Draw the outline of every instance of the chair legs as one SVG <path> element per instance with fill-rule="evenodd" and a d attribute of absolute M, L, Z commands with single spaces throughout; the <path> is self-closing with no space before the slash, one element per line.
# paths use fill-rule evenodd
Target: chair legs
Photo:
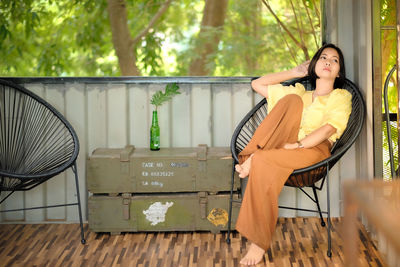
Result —
<path fill-rule="evenodd" d="M 76 166 L 76 161 L 71 167 L 74 173 L 75 177 L 76 188 L 77 198 L 77 203 L 62 204 L 56 205 L 41 206 L 39 207 L 24 208 L 5 210 L 0 210 L 0 213 L 7 212 L 12 212 L 26 210 L 42 209 L 47 208 L 51 208 L 68 206 L 77 205 L 78 207 L 79 217 L 80 221 L 81 237 L 81 243 L 85 245 L 86 241 L 84 237 L 84 232 L 82 214 L 81 207 L 80 194 L 79 189 L 78 176 Z M 5 198 L 1 199 L 0 203 L 1 203 L 13 193 L 16 191 L 11 191 Z"/>
<path fill-rule="evenodd" d="M 229 208 L 228 225 L 228 231 L 226 241 L 229 245 L 230 244 L 231 224 L 232 215 L 233 197 L 234 180 L 235 168 L 235 160 L 233 160 L 232 163 L 232 169 L 231 184 L 230 197 Z"/>
<path fill-rule="evenodd" d="M 77 173 L 76 162 L 75 162 L 72 167 L 72 169 L 74 173 L 75 177 L 76 189 L 77 196 L 79 217 L 80 221 L 81 235 L 81 243 L 84 244 L 86 243 L 86 241 L 84 237 L 84 232 L 82 216 L 81 205 L 79 187 L 78 175 Z"/>
<path fill-rule="evenodd" d="M 318 198 L 315 186 L 312 187 L 313 190 L 315 202 L 317 206 L 321 221 L 321 226 L 323 226 L 324 228 L 325 224 L 322 214 L 320 207 Z"/>
<path fill-rule="evenodd" d="M 329 180 L 329 164 L 327 164 L 326 169 L 326 181 L 327 187 L 326 185 L 327 191 L 327 221 L 328 225 L 327 229 L 328 235 L 328 249 L 327 253 L 328 257 L 330 257 L 332 256 L 331 245 L 331 229 L 330 210 L 330 199 Z"/>
<path fill-rule="evenodd" d="M 329 180 L 329 165 L 327 165 L 326 168 L 326 179 L 327 187 L 326 185 L 327 197 L 327 220 L 328 228 L 327 226 L 328 242 L 328 247 L 327 256 L 330 257 L 332 256 L 331 237 L 331 231 L 330 208 L 330 203 Z M 231 186 L 230 197 L 229 208 L 228 227 L 228 231 L 226 241 L 229 245 L 231 241 L 230 237 L 231 231 L 232 211 L 233 199 L 234 177 L 235 171 L 234 167 L 236 162 L 233 159 L 232 168 Z M 325 224 L 319 202 L 315 186 L 312 187 L 315 199 L 314 199 L 317 206 L 319 215 L 321 220 L 321 226 L 325 227 Z M 295 208 L 290 208 L 290 209 L 307 211 L 311 211 L 313 210 L 308 210 Z M 289 208 L 287 207 L 280 207 L 283 208 Z"/>

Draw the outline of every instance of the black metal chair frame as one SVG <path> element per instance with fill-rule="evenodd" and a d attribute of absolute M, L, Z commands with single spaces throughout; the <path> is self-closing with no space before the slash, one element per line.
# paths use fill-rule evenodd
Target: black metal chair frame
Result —
<path fill-rule="evenodd" d="M 7 212 L 48 208 L 77 205 L 78 207 L 81 235 L 81 243 L 86 244 L 84 234 L 78 177 L 76 162 L 79 151 L 79 141 L 76 133 L 70 123 L 57 110 L 44 100 L 35 94 L 21 86 L 4 80 L 0 80 L 0 196 L 3 191 L 10 191 L 7 195 L 0 200 L 0 204 L 4 202 L 10 195 L 17 191 L 27 191 L 45 182 L 53 177 L 69 168 L 74 172 L 77 197 L 77 202 L 58 205 L 52 205 L 17 209 L 1 210 L 0 213 Z M 41 130 L 39 124 L 29 125 L 33 120 L 24 122 L 24 114 L 27 114 L 28 109 L 31 113 L 41 111 L 36 117 L 46 114 L 46 119 L 40 122 L 51 126 L 58 127 L 52 136 L 43 137 L 38 141 Z M 24 131 L 29 131 L 31 138 L 29 142 L 29 149 L 20 144 L 23 142 L 16 137 L 25 134 Z M 28 156 L 26 154 L 28 149 L 32 153 L 41 153 L 27 163 Z M 61 154 L 59 162 L 52 158 L 48 155 L 55 155 L 57 148 Z M 46 140 L 53 141 L 59 146 L 55 147 L 46 147 Z M 68 147 L 62 141 L 68 140 Z M 15 117 L 20 118 L 20 122 L 16 122 Z M 10 162 L 10 156 L 12 159 L 12 165 Z M 39 158 L 43 156 L 43 161 Z"/>
<path fill-rule="evenodd" d="M 317 206 L 317 210 L 278 206 L 280 208 L 319 213 L 321 221 L 321 225 L 325 227 L 325 223 L 322 214 L 327 214 L 328 249 L 327 254 L 331 258 L 331 232 L 330 209 L 329 182 L 329 171 L 335 164 L 353 144 L 360 133 L 363 126 L 365 113 L 365 102 L 357 86 L 349 80 L 346 79 L 344 89 L 348 90 L 352 95 L 352 112 L 349 119 L 347 127 L 343 134 L 335 143 L 332 148 L 330 157 L 309 167 L 295 170 L 286 181 L 285 186 L 298 188 L 310 198 Z M 229 211 L 228 228 L 226 243 L 230 243 L 232 208 L 232 203 L 237 202 L 241 203 L 241 200 L 233 200 L 233 195 L 235 170 L 234 166 L 238 163 L 238 155 L 244 148 L 250 140 L 258 126 L 267 115 L 267 100 L 264 98 L 245 116 L 234 131 L 231 142 L 231 150 L 233 158 Z M 321 211 L 317 193 L 317 190 L 321 191 L 325 182 L 326 179 L 327 205 L 327 211 Z M 306 90 L 313 90 L 311 83 L 308 77 L 283 82 L 284 85 L 293 85 L 296 83 L 301 83 L 305 86 Z M 248 177 L 241 180 L 241 190 L 237 192 L 243 197 Z M 305 186 L 313 189 L 313 197 L 303 189 Z M 320 182 L 319 186 L 316 184 Z"/>
<path fill-rule="evenodd" d="M 396 170 L 394 162 L 394 156 L 392 139 L 390 121 L 390 113 L 388 99 L 388 88 L 390 79 L 396 69 L 397 65 L 394 65 L 387 75 L 384 86 L 384 99 L 385 117 L 386 127 L 388 142 L 389 153 L 390 163 L 391 175 L 392 179 L 394 179 L 399 175 L 397 174 L 399 170 Z"/>

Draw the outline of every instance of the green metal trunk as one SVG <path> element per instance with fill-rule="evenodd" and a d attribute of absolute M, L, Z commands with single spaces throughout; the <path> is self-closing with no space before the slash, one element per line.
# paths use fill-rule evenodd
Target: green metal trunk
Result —
<path fill-rule="evenodd" d="M 229 194 L 223 194 L 211 195 L 205 192 L 198 193 L 148 194 L 133 195 L 129 194 L 125 194 L 118 196 L 103 196 L 97 195 L 89 197 L 89 227 L 92 231 L 99 232 L 110 232 L 115 234 L 122 232 L 155 231 L 193 231 L 197 230 L 217 233 L 222 230 L 227 230 L 229 201 Z M 234 227 L 239 210 L 240 205 L 234 202 L 233 209 L 233 220 L 232 224 Z M 237 200 L 237 194 L 233 198 Z"/>
<path fill-rule="evenodd" d="M 214 193 L 224 191 L 229 191 L 230 187 L 232 164 L 232 160 L 229 148 L 225 147 L 208 147 L 204 145 L 200 145 L 196 148 L 164 148 L 159 151 L 152 151 L 146 148 L 135 148 L 132 146 L 128 146 L 123 149 L 96 149 L 88 160 L 87 179 L 88 190 L 93 193 L 109 193 L 180 192 L 196 192 L 205 191 Z M 235 183 L 235 188 L 239 187 L 239 183 Z"/>
<path fill-rule="evenodd" d="M 93 195 L 89 197 L 89 228 L 96 232 L 110 232 L 114 233 L 144 231 L 192 231 L 196 230 L 218 232 L 222 230 L 227 230 L 229 201 L 231 185 L 232 160 L 229 148 L 225 147 L 208 147 L 204 144 L 194 148 L 164 148 L 159 151 L 152 151 L 147 148 L 136 148 L 132 146 L 127 146 L 122 149 L 96 149 L 88 159 L 87 178 L 88 189 Z M 234 203 L 232 217 L 234 226 L 238 213 L 240 204 Z M 234 192 L 240 187 L 239 179 L 235 179 Z M 238 199 L 236 193 L 233 198 Z"/>

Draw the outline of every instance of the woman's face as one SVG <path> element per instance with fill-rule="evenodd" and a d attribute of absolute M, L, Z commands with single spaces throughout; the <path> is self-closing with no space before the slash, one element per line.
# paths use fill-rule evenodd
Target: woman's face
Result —
<path fill-rule="evenodd" d="M 339 55 L 336 49 L 328 47 L 323 50 L 319 58 L 316 63 L 315 68 L 315 72 L 317 76 L 321 79 L 334 79 L 339 76 L 340 67 L 339 60 Z"/>

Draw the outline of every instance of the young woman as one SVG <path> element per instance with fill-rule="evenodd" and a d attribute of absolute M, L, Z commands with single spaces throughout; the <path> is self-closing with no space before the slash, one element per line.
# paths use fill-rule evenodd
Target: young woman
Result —
<path fill-rule="evenodd" d="M 285 182 L 293 170 L 309 166 L 329 157 L 333 142 L 340 137 L 346 127 L 351 110 L 351 95 L 347 90 L 334 88 L 341 88 L 345 80 L 345 70 L 343 54 L 339 48 L 332 44 L 326 44 L 318 50 L 310 62 L 306 62 L 290 70 L 263 76 L 253 81 L 252 86 L 256 92 L 267 98 L 268 104 L 268 115 L 256 130 L 252 139 L 239 155 L 239 163 L 235 167 L 241 178 L 250 176 L 236 225 L 236 229 L 251 242 L 250 248 L 240 263 L 246 265 L 251 265 L 259 263 L 270 244 L 276 225 L 278 213 L 278 196 L 283 187 Z M 280 82 L 294 78 L 306 76 L 308 74 L 316 89 L 312 91 L 308 91 L 299 83 L 294 86 L 282 86 Z"/>

